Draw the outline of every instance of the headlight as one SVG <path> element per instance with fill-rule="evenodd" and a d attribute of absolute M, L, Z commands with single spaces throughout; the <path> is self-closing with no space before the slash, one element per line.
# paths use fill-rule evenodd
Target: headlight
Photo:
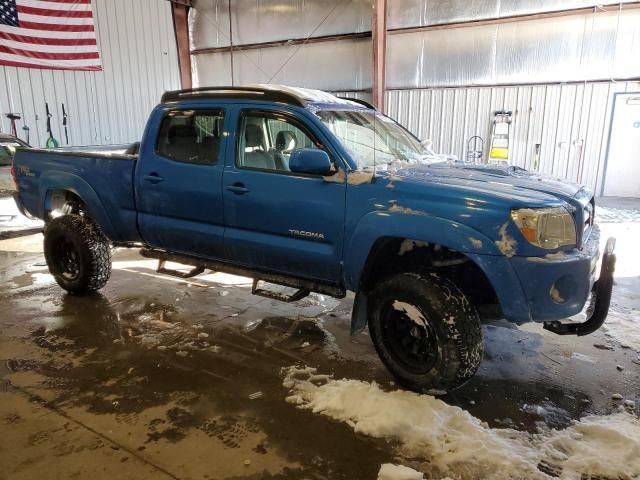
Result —
<path fill-rule="evenodd" d="M 532 244 L 545 249 L 554 249 L 564 246 L 571 245 L 576 246 L 576 229 L 574 219 L 567 209 L 563 207 L 554 207 L 550 208 L 520 209 L 511 211 L 511 215 L 514 222 L 524 237 Z"/>

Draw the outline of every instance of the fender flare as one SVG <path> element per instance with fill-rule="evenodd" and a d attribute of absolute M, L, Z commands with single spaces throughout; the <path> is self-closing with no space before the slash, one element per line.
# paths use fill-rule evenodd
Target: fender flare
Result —
<path fill-rule="evenodd" d="M 41 192 L 39 217 L 43 218 L 51 199 L 51 194 L 53 190 L 69 191 L 80 198 L 86 206 L 90 215 L 100 227 L 107 238 L 114 239 L 118 239 L 119 235 L 114 228 L 110 218 L 102 202 L 93 188 L 84 180 L 78 176 L 67 172 L 60 172 L 52 171 L 43 173 L 40 178 L 39 191 Z"/>
<path fill-rule="evenodd" d="M 478 231 L 460 223 L 450 220 L 435 216 L 400 213 L 390 213 L 386 211 L 375 211 L 367 214 L 361 218 L 349 240 L 345 252 L 344 282 L 348 289 L 357 291 L 361 280 L 361 274 L 376 242 L 380 239 L 386 237 L 396 237 L 438 244 L 465 254 L 498 255 L 503 255 L 493 241 Z"/>
<path fill-rule="evenodd" d="M 350 332 L 354 333 L 366 327 L 369 303 L 366 292 L 359 288 L 369 258 L 373 251 L 378 240 L 387 237 L 396 237 L 438 244 L 464 254 L 482 270 L 492 284 L 506 318 L 514 322 L 522 323 L 530 320 L 530 313 L 526 299 L 519 280 L 508 259 L 493 241 L 475 229 L 454 221 L 438 217 L 403 213 L 390 213 L 386 211 L 375 211 L 362 217 L 348 243 L 345 252 L 344 282 L 348 289 L 356 292 Z"/>

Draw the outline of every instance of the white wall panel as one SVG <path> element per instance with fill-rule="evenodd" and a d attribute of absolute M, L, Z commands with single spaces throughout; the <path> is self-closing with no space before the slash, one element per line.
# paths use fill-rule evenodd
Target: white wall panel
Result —
<path fill-rule="evenodd" d="M 191 14 L 192 44 L 193 48 L 208 48 L 230 46 L 229 21 L 229 8 L 231 12 L 231 31 L 234 45 L 242 45 L 274 41 L 331 35 L 363 32 L 371 30 L 371 0 L 196 0 Z"/>
<path fill-rule="evenodd" d="M 637 58 L 640 47 L 640 8 L 608 12 L 597 11 L 593 13 L 483 25 L 467 25 L 450 29 L 440 29 L 388 35 L 387 48 L 387 88 L 413 88 L 473 85 L 550 83 L 564 81 L 640 78 L 640 63 Z"/>
<path fill-rule="evenodd" d="M 261 83 L 285 84 L 291 86 L 308 87 L 334 91 L 352 89 L 360 90 L 371 88 L 371 41 L 366 40 L 343 40 L 287 46 L 235 51 L 233 57 L 234 85 Z M 192 55 L 198 85 L 231 85 L 230 52 L 217 52 Z"/>
<path fill-rule="evenodd" d="M 166 0 L 93 0 L 92 4 L 103 71 L 98 72 L 62 71 L 0 67 L 0 129 L 8 133 L 10 125 L 4 114 L 10 111 L 21 113 L 23 118 L 17 125 L 21 137 L 26 138 L 23 126 L 30 127 L 31 145 L 43 147 L 47 139 L 45 104 L 48 101 L 52 116 L 52 129 L 55 137 L 65 146 L 61 103 L 65 104 L 68 116 L 69 146 L 129 143 L 140 139 L 149 113 L 158 102 L 163 91 L 180 87 L 179 71 L 170 5 Z"/>
<path fill-rule="evenodd" d="M 615 5 L 621 3 L 630 3 L 636 0 L 625 0 L 619 1 L 609 0 L 597 2 L 590 0 L 448 0 L 393 0 L 388 3 L 389 15 L 388 24 L 391 29 L 416 27 L 506 17 L 517 15 L 552 12 L 572 9 L 593 7 L 605 5 Z"/>
<path fill-rule="evenodd" d="M 490 141 L 491 124 L 494 110 L 513 110 L 511 138 L 511 163 L 518 166 L 583 183 L 600 192 L 612 102 L 614 93 L 640 91 L 640 82 L 586 82 L 577 84 L 522 86 L 391 90 L 386 93 L 387 112 L 421 139 L 432 139 L 435 151 L 455 154 L 461 159 L 466 158 L 468 139 L 475 134 L 485 139 L 483 159 L 487 159 Z M 536 162 L 536 145 L 540 146 L 539 158 Z"/>

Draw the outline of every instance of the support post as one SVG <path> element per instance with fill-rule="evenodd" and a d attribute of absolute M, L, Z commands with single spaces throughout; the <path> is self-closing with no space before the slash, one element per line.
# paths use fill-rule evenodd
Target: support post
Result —
<path fill-rule="evenodd" d="M 180 72 L 181 84 L 183 89 L 187 89 L 192 88 L 191 58 L 189 40 L 189 33 L 188 16 L 191 5 L 191 0 L 171 0 L 174 29 L 178 54 L 178 59 Z"/>
<path fill-rule="evenodd" d="M 384 101 L 385 88 L 386 48 L 386 39 L 387 29 L 386 25 L 387 15 L 387 4 L 386 0 L 372 0 L 372 84 L 372 96 L 373 104 L 377 107 L 379 111 L 384 112 L 385 108 Z"/>

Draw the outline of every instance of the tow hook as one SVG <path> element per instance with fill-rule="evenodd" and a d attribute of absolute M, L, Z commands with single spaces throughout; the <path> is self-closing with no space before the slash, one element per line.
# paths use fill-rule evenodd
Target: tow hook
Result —
<path fill-rule="evenodd" d="M 594 284 L 592 290 L 591 304 L 588 310 L 592 313 L 584 323 L 563 323 L 559 321 L 552 321 L 544 322 L 544 329 L 560 335 L 573 335 L 582 336 L 590 334 L 597 330 L 602 326 L 606 319 L 609 309 L 613 285 L 613 276 L 615 268 L 616 256 L 614 252 L 615 246 L 615 238 L 612 237 L 607 240 L 603 256 L 599 278 Z"/>

